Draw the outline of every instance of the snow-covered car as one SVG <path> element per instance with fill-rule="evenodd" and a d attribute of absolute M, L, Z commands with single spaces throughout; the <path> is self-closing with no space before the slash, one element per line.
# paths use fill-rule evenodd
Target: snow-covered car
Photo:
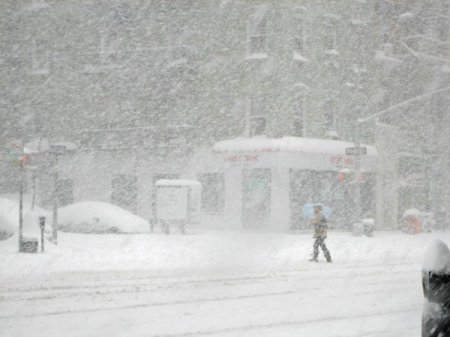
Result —
<path fill-rule="evenodd" d="M 149 231 L 149 225 L 147 221 L 117 206 L 103 202 L 91 201 L 86 201 L 72 204 L 59 209 L 58 226 L 60 230 L 68 232 L 93 233 L 143 233 Z"/>

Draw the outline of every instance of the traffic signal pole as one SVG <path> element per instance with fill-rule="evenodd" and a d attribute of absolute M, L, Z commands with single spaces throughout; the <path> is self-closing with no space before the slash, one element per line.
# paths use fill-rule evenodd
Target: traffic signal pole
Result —
<path fill-rule="evenodd" d="M 54 176 L 54 180 L 53 201 L 53 211 L 52 232 L 52 242 L 57 245 L 57 240 L 58 212 L 58 203 L 57 199 L 58 197 L 57 193 L 58 173 L 58 154 L 55 154 Z"/>
<path fill-rule="evenodd" d="M 356 129 L 355 152 L 356 150 L 355 159 L 355 171 L 356 175 L 355 180 L 356 185 L 355 196 L 356 220 L 358 223 L 361 219 L 362 212 L 361 191 L 361 163 L 360 150 L 361 146 L 360 141 L 360 137 L 361 127 L 359 122 L 357 119 L 356 125 Z"/>
<path fill-rule="evenodd" d="M 19 252 L 21 252 L 23 233 L 23 204 L 24 182 L 24 153 L 23 144 L 22 146 L 21 155 L 19 161 L 20 180 L 19 193 L 19 233 L 18 238 Z"/>

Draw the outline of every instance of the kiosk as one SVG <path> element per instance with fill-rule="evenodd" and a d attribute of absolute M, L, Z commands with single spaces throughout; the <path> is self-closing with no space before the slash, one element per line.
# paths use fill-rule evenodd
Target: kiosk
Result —
<path fill-rule="evenodd" d="M 196 224 L 200 223 L 201 196 L 201 184 L 197 181 L 193 180 L 173 179 L 162 179 L 155 182 L 156 194 L 157 222 L 161 227 L 163 233 L 170 234 L 170 226 L 177 226 L 180 232 L 184 234 L 186 225 Z"/>

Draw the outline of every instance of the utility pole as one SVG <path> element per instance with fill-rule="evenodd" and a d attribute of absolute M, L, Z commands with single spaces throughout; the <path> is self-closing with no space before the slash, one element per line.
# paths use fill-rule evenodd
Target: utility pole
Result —
<path fill-rule="evenodd" d="M 57 234 L 58 214 L 58 202 L 57 200 L 58 196 L 57 192 L 58 192 L 57 188 L 58 176 L 58 155 L 56 152 L 55 156 L 54 173 L 53 199 L 53 212 L 52 233 L 52 242 L 57 245 Z"/>
<path fill-rule="evenodd" d="M 65 145 L 58 145 L 50 145 L 50 152 L 55 156 L 54 169 L 54 175 L 53 198 L 53 211 L 52 234 L 52 242 L 57 245 L 58 216 L 58 192 L 57 185 L 59 177 L 58 176 L 58 157 L 64 154 L 66 149 Z"/>
<path fill-rule="evenodd" d="M 23 228 L 23 204 L 24 182 L 24 155 L 25 157 L 24 150 L 24 142 L 22 139 L 21 148 L 21 152 L 19 160 L 20 183 L 19 192 L 19 233 L 18 238 L 19 252 L 23 251 L 22 250 Z"/>
<path fill-rule="evenodd" d="M 361 126 L 358 120 L 356 123 L 356 129 L 355 152 L 355 177 L 356 189 L 355 194 L 356 221 L 360 221 L 362 213 L 361 190 L 361 159 L 360 155 L 361 147 L 360 141 L 361 133 Z"/>

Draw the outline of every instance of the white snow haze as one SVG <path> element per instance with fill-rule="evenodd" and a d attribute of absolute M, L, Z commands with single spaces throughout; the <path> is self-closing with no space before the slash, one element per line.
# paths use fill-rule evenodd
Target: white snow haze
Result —
<path fill-rule="evenodd" d="M 450 263 L 450 0 L 1 0 L 0 5 L 0 337 L 194 337 L 201 336 L 266 337 L 400 337 L 446 335 L 450 319 L 445 296 Z"/>

